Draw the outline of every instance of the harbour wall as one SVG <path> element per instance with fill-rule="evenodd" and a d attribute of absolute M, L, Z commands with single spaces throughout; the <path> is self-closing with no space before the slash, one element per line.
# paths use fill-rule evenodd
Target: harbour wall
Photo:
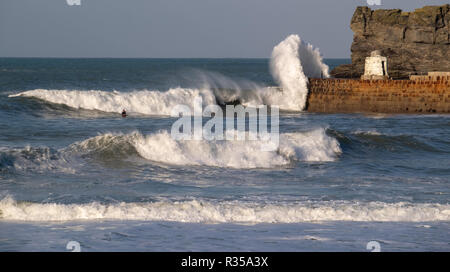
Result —
<path fill-rule="evenodd" d="M 356 112 L 381 113 L 450 113 L 450 76 L 441 77 L 424 77 L 413 80 L 369 80 L 347 79 L 319 79 L 311 78 L 309 81 L 309 91 L 306 109 L 309 112 L 328 113 L 349 113 Z"/>

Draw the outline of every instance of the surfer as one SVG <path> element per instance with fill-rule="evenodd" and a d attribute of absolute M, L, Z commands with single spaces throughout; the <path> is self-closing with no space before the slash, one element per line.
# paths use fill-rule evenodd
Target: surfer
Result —
<path fill-rule="evenodd" d="M 127 113 L 125 109 L 123 109 L 122 113 L 122 117 L 125 117 L 123 118 L 127 117 Z"/>

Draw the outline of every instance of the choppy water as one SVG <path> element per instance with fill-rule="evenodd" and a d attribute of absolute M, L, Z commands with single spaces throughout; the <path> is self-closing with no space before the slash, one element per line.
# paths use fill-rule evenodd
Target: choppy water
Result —
<path fill-rule="evenodd" d="M 259 92 L 276 85 L 269 72 L 269 61 L 250 59 L 169 59 L 0 59 L 0 232 L 0 251 L 66 250 L 65 245 L 72 240 L 80 242 L 83 250 L 139 250 L 152 251 L 195 250 L 270 251 L 325 250 L 366 251 L 366 243 L 372 240 L 379 241 L 383 250 L 450 250 L 450 179 L 450 119 L 448 115 L 401 115 L 317 114 L 282 111 L 280 118 L 280 149 L 267 153 L 253 143 L 233 142 L 175 142 L 168 134 L 175 119 L 167 116 L 173 106 L 199 95 L 209 103 L 215 103 L 222 98 L 236 96 L 259 99 Z M 348 60 L 325 60 L 331 67 Z M 122 119 L 119 112 L 126 107 L 131 116 Z"/>

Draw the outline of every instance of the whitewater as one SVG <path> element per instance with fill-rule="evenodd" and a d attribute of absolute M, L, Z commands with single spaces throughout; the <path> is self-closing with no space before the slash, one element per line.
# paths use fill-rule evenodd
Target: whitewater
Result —
<path fill-rule="evenodd" d="M 220 101 L 226 102 L 239 101 L 243 104 L 252 106 L 259 105 L 271 105 L 278 106 L 281 110 L 292 111 L 302 111 L 306 105 L 308 77 L 324 78 L 329 77 L 329 67 L 325 64 L 318 48 L 301 40 L 298 35 L 290 35 L 273 49 L 270 64 L 271 73 L 274 79 L 282 89 L 272 87 L 263 87 L 250 83 L 251 89 L 246 90 L 238 83 L 222 75 L 217 75 L 206 72 L 200 75 L 203 80 L 201 84 L 203 88 L 172 88 L 166 91 L 152 90 L 137 90 L 125 93 L 116 91 L 111 92 L 99 90 L 57 90 L 39 89 L 31 90 L 9 95 L 9 97 L 34 97 L 52 103 L 65 105 L 77 109 L 96 110 L 105 112 L 116 113 L 124 109 L 131 113 L 151 115 L 170 115 L 173 108 L 177 105 L 187 105 L 192 108 L 194 104 L 194 99 L 198 97 L 202 98 L 204 105 L 213 105 Z M 211 87 L 218 80 L 230 82 L 233 90 L 219 90 Z"/>
<path fill-rule="evenodd" d="M 27 147 L 23 149 L 0 150 L 0 169 L 12 169 L 18 171 L 52 171 L 75 172 L 76 158 L 84 156 L 107 156 L 122 160 L 126 159 L 131 156 L 136 155 L 149 161 L 175 165 L 198 165 L 219 167 L 248 169 L 253 168 L 271 168 L 288 165 L 296 161 L 323 162 L 336 160 L 341 152 L 339 144 L 334 138 L 327 135 L 324 127 L 306 132 L 280 134 L 280 144 L 278 148 L 272 151 L 264 151 L 263 146 L 268 142 L 261 140 L 252 140 L 248 138 L 243 140 L 216 140 L 212 141 L 198 140 L 174 140 L 168 131 L 162 131 L 148 135 L 144 135 L 136 131 L 128 134 L 114 133 L 107 133 L 78 142 L 59 150 L 52 150 L 48 148 L 35 148 Z"/>
<path fill-rule="evenodd" d="M 323 59 L 318 49 L 297 35 L 291 35 L 274 43 L 272 52 L 267 59 L 54 59 L 0 58 L 0 208 L 0 251 L 66 251 L 69 241 L 78 241 L 84 251 L 366 251 L 369 241 L 378 241 L 382 251 L 450 251 L 450 199 L 449 115 L 414 115 L 314 114 L 304 110 L 309 78 L 329 77 L 329 69 L 351 62 L 347 59 Z M 201 141 L 176 140 L 171 137 L 172 126 L 178 117 L 170 117 L 172 108 L 178 105 L 191 106 L 200 97 L 204 105 L 242 104 L 251 108 L 260 105 L 280 105 L 278 147 L 269 151 L 265 139 L 252 137 L 254 132 L 246 131 L 244 139 Z M 235 134 L 239 128 L 224 130 L 224 135 Z M 123 119 L 120 113 L 125 108 L 130 116 Z M 204 123 L 213 119 L 203 115 Z"/>
<path fill-rule="evenodd" d="M 121 203 L 105 205 L 100 203 L 74 204 L 65 205 L 59 204 L 44 204 L 24 202 L 18 202 L 9 197 L 0 200 L 0 218 L 4 220 L 37 221 L 64 221 L 87 220 L 127 220 L 150 221 L 168 221 L 198 223 L 295 223 L 321 221 L 358 221 L 369 222 L 373 221 L 380 222 L 413 222 L 450 221 L 450 205 L 429 204 L 385 203 L 376 202 L 370 203 L 326 202 L 290 204 L 272 204 L 250 203 L 236 201 L 230 202 L 215 202 L 198 200 L 184 201 L 163 201 L 151 203 Z"/>

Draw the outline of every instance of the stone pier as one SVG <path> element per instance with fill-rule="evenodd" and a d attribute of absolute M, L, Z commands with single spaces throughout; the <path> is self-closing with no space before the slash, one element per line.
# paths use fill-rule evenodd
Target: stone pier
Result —
<path fill-rule="evenodd" d="M 309 93 L 306 108 L 307 112 L 332 113 L 352 113 L 356 112 L 379 113 L 450 113 L 450 76 L 425 76 L 416 78 L 413 80 L 370 80 L 348 79 L 310 79 L 309 84 Z"/>

